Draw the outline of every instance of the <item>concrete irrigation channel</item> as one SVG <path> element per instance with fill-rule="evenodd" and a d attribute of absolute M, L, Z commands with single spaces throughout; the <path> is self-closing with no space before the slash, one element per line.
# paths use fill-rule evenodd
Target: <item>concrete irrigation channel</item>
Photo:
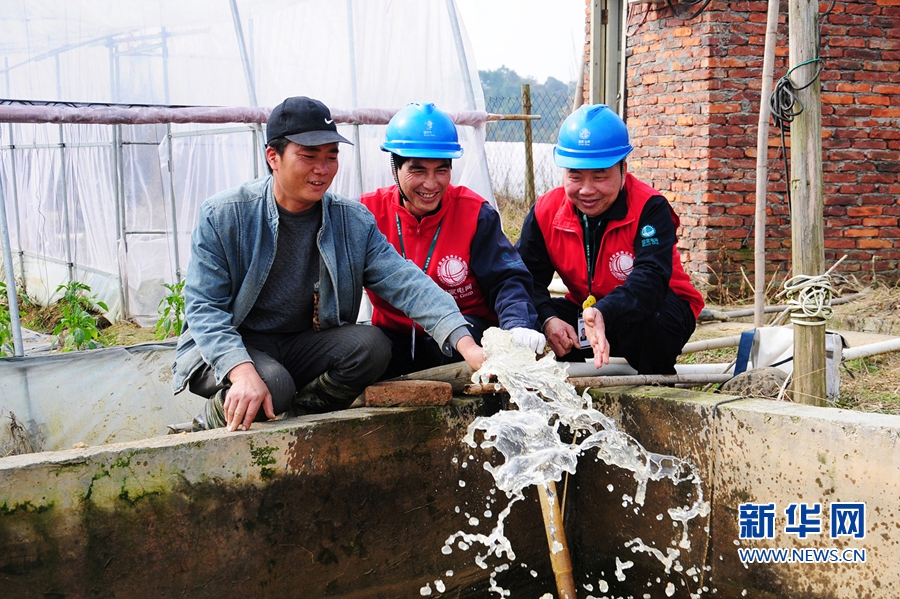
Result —
<path fill-rule="evenodd" d="M 141 439 L 0 457 L 0 597 L 78 597 L 339 597 L 359 599 L 422 596 L 426 586 L 433 597 L 489 597 L 489 571 L 476 564 L 474 551 L 441 552 L 445 540 L 491 503 L 493 481 L 481 464 L 498 459 L 487 450 L 473 449 L 461 442 L 474 418 L 501 407 L 502 396 L 456 397 L 446 406 L 367 408 L 258 424 L 245 433 L 209 432 L 166 435 L 154 427 Z M 643 506 L 635 505 L 633 477 L 586 454 L 574 475 L 557 484 L 565 497 L 565 525 L 579 597 L 738 597 L 779 598 L 897 597 L 900 593 L 900 443 L 900 417 L 655 387 L 617 387 L 591 390 L 595 405 L 649 450 L 688 459 L 699 468 L 711 513 L 691 521 L 685 545 L 681 530 L 662 517 L 670 508 L 690 503 L 690 487 L 650 482 Z M 512 597 L 554 596 L 555 588 L 536 491 L 514 505 L 504 527 L 516 553 L 513 565 L 495 576 Z M 662 552 L 678 546 L 680 567 L 668 569 L 652 555 L 631 551 L 636 538 Z M 772 536 L 754 537 L 747 509 L 763 513 L 771 506 Z M 833 506 L 863 505 L 864 522 L 832 519 Z M 52 402 L 77 420 L 77 398 L 61 393 Z M 158 402 L 173 401 L 160 365 Z M 20 425 L 28 432 L 42 428 L 20 412 Z M 757 554 L 750 564 L 749 550 L 785 550 L 785 554 Z M 14 398 L 3 392 L 4 415 Z M 10 362 L 3 361 L 0 374 L 10 375 Z M 444 592 L 432 588 L 442 578 Z"/>

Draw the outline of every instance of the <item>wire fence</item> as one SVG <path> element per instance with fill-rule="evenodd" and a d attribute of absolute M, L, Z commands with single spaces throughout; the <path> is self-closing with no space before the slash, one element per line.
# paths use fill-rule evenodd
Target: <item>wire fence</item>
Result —
<path fill-rule="evenodd" d="M 511 202 L 521 204 L 526 202 L 527 172 L 526 136 L 525 131 L 528 121 L 508 120 L 487 123 L 485 151 L 494 194 L 499 204 Z M 572 95 L 532 91 L 530 113 L 541 117 L 531 121 L 533 179 L 535 198 L 560 184 L 562 171 L 553 164 L 552 152 L 562 121 L 570 114 L 573 101 Z M 516 97 L 485 97 L 486 108 L 489 113 L 504 114 L 524 114 L 522 96 Z"/>

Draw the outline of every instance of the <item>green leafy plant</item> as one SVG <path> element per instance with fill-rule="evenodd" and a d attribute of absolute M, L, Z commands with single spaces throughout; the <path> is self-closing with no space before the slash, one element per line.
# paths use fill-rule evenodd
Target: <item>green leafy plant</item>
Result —
<path fill-rule="evenodd" d="M 88 285 L 75 281 L 71 281 L 67 284 L 58 286 L 57 292 L 64 291 L 63 297 L 57 302 L 62 318 L 53 330 L 53 334 L 60 336 L 63 340 L 62 352 L 85 349 L 95 349 L 103 346 L 99 341 L 100 332 L 95 318 L 91 312 L 99 309 L 108 310 L 107 304 L 96 300 L 96 295 L 88 296 L 91 290 Z"/>
<path fill-rule="evenodd" d="M 184 280 L 174 284 L 162 284 L 170 292 L 159 302 L 158 309 L 160 317 L 155 326 L 156 334 L 156 339 L 164 339 L 171 336 L 180 334 L 183 325 L 185 304 L 184 295 Z"/>

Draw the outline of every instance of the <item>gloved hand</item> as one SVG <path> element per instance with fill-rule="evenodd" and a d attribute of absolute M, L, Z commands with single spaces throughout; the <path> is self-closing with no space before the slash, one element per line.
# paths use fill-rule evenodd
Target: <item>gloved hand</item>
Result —
<path fill-rule="evenodd" d="M 537 353 L 543 353 L 546 343 L 545 337 L 541 332 L 526 328 L 511 328 L 510 332 L 514 343 L 527 347 Z"/>

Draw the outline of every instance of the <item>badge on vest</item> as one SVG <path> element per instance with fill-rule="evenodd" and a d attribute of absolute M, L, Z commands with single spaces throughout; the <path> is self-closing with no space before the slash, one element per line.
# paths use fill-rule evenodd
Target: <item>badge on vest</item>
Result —
<path fill-rule="evenodd" d="M 458 286 L 465 280 L 468 274 L 468 265 L 462 258 L 456 255 L 446 255 L 439 263 L 437 267 L 437 276 L 440 281 L 445 287 L 450 288 Z"/>
<path fill-rule="evenodd" d="M 651 225 L 648 224 L 641 228 L 640 232 L 640 236 L 642 237 L 641 243 L 641 247 L 646 247 L 654 245 L 659 245 L 659 241 L 656 235 L 656 229 Z"/>
<path fill-rule="evenodd" d="M 610 258 L 609 263 L 609 270 L 616 279 L 624 282 L 633 269 L 634 261 L 634 254 L 625 250 L 614 253 Z"/>

